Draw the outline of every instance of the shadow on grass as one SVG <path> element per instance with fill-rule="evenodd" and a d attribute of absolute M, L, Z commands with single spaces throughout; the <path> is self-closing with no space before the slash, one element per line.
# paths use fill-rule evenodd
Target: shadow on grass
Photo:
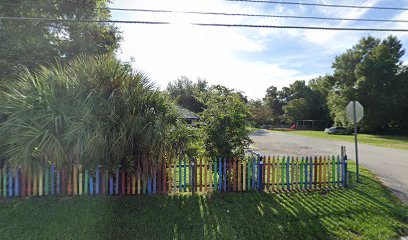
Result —
<path fill-rule="evenodd" d="M 372 178 L 362 176 L 362 183 L 352 185 L 350 189 L 325 190 L 320 192 L 266 193 L 262 192 L 218 193 L 207 195 L 194 195 L 181 193 L 173 196 L 86 196 L 67 198 L 46 197 L 23 200 L 16 199 L 0 203 L 0 234 L 3 239 L 29 238 L 35 239 L 195 239 L 346 239 L 362 237 L 366 239 L 386 239 L 408 235 L 408 208 L 401 203 L 384 187 Z"/>

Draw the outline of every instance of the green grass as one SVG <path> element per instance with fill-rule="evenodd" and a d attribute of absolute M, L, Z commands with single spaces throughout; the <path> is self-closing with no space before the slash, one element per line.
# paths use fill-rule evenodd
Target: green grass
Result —
<path fill-rule="evenodd" d="M 377 181 L 372 173 L 362 169 L 363 184 L 353 184 L 350 189 L 324 192 L 270 193 L 235 193 L 204 195 L 183 194 L 170 196 L 94 197 L 87 196 L 67 198 L 50 197 L 6 200 L 0 201 L 0 239 L 7 239 L 388 239 L 408 235 L 408 207 L 404 205 L 387 189 Z"/>
<path fill-rule="evenodd" d="M 358 134 L 358 139 L 360 143 L 362 143 L 379 146 L 393 148 L 408 150 L 408 136 L 386 135 Z M 329 139 L 353 142 L 354 140 L 354 135 L 334 135 L 325 133 L 322 131 L 316 131 L 298 130 L 296 131 L 279 131 L 284 133 L 299 135 L 312 137 Z"/>

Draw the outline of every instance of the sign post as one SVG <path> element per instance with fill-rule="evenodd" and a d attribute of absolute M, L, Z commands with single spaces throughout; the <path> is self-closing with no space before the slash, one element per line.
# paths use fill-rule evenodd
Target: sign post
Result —
<path fill-rule="evenodd" d="M 346 114 L 348 119 L 354 123 L 354 128 L 355 144 L 356 164 L 356 179 L 358 183 L 359 181 L 359 168 L 358 149 L 357 130 L 357 122 L 358 122 L 363 118 L 364 114 L 364 109 L 362 105 L 357 101 L 350 101 L 346 108 Z"/>

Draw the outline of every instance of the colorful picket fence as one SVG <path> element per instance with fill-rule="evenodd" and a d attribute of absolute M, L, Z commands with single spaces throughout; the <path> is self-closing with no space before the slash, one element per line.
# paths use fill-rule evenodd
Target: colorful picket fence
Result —
<path fill-rule="evenodd" d="M 5 197 L 16 197 L 54 195 L 120 195 L 163 194 L 182 192 L 206 192 L 269 191 L 291 191 L 347 187 L 347 162 L 346 157 L 335 156 L 295 157 L 286 156 L 282 157 L 269 156 L 265 157 L 253 156 L 243 160 L 219 158 L 212 160 L 180 159 L 164 163 L 155 173 L 148 175 L 142 175 L 141 173 L 129 174 L 123 169 L 118 169 L 112 174 L 100 167 L 95 168 L 91 171 L 84 169 L 79 165 L 73 165 L 70 170 L 59 171 L 52 165 L 34 171 L 20 168 L 14 169 L 5 167 L 0 170 L 0 196 Z"/>

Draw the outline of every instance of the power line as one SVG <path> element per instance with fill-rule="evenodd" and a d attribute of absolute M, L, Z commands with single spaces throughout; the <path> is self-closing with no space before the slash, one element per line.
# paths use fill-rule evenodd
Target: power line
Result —
<path fill-rule="evenodd" d="M 213 23 L 190 23 L 190 25 L 200 26 L 215 27 L 229 27 L 252 28 L 265 28 L 288 29 L 306 29 L 321 30 L 344 31 L 368 31 L 391 32 L 408 32 L 408 29 L 401 29 L 379 28 L 362 28 L 340 27 L 327 27 L 307 26 L 281 25 L 263 25 L 241 24 L 235 24 Z M 66 19 L 37 18 L 31 17 L 0 17 L 0 20 L 36 21 L 55 22 L 73 22 L 96 23 L 109 23 L 132 24 L 140 24 L 163 25 L 167 25 L 172 23 L 170 22 L 146 21 L 120 20 L 88 20 Z"/>
<path fill-rule="evenodd" d="M 282 26 L 276 25 L 262 25 L 240 24 L 231 24 L 203 23 L 192 23 L 192 25 L 204 26 L 223 27 L 235 27 L 256 28 L 268 28 L 289 29 L 299 29 L 320 30 L 325 30 L 346 31 L 369 31 L 390 32 L 408 32 L 408 29 L 398 29 L 376 28 L 359 28 L 337 27 L 326 27 L 304 26 L 292 26 L 286 25 Z"/>
<path fill-rule="evenodd" d="M 372 6 L 366 6 L 352 5 L 346 4 L 348 5 L 338 4 L 326 4 L 314 3 L 292 2 L 284 1 L 264 0 L 224 0 L 230 2 L 237 2 L 260 3 L 273 4 L 292 5 L 313 6 L 318 7 L 322 7 L 345 8 L 349 8 L 366 9 L 389 10 L 400 11 L 404 11 L 408 10 L 408 7 L 394 7 Z M 100 7 L 96 9 L 106 10 L 129 11 L 143 11 L 145 10 L 138 10 L 127 8 L 118 8 L 104 7 Z M 28 6 L 21 3 L 2 3 L 0 6 Z M 49 8 L 54 7 L 49 5 L 39 5 L 37 4 L 29 7 L 36 8 Z M 145 11 L 163 12 L 174 12 L 169 10 L 147 10 Z"/>
<path fill-rule="evenodd" d="M 143 24 L 162 25 L 171 24 L 170 22 L 154 21 L 144 21 L 124 20 L 98 20 L 78 19 L 60 19 L 46 18 L 26 17 L 0 17 L 0 20 L 4 19 L 5 20 L 30 21 L 34 21 L 55 22 L 71 22 L 92 23 L 113 23 L 134 24 Z"/>
<path fill-rule="evenodd" d="M 239 2 L 260 3 L 273 4 L 292 5 L 313 6 L 320 7 L 324 7 L 343 8 L 347 8 L 366 9 L 387 10 L 404 11 L 408 10 L 408 8 L 404 7 L 390 7 L 372 6 L 368 6 L 348 5 L 330 4 L 310 3 L 290 2 L 285 1 L 281 1 L 261 0 L 227 0 L 225 1 L 234 2 Z"/>
<path fill-rule="evenodd" d="M 254 17 L 277 18 L 281 18 L 304 19 L 326 20 L 343 21 L 353 21 L 376 22 L 402 22 L 400 23 L 408 22 L 408 20 L 386 19 L 379 19 L 357 18 L 343 18 L 325 17 L 307 16 L 285 15 L 258 14 L 238 13 L 214 12 L 189 11 L 177 11 L 150 9 L 138 9 L 116 8 L 105 8 L 113 11 L 129 11 L 142 12 L 165 13 L 175 13 L 188 14 L 211 15 L 233 16 Z"/>
<path fill-rule="evenodd" d="M 101 9 L 115 11 L 129 11 L 134 12 L 169 13 L 190 14 L 207 15 L 211 15 L 232 16 L 253 17 L 276 18 L 299 19 L 327 20 L 336 21 L 350 21 L 373 22 L 395 22 L 404 23 L 408 22 L 408 20 L 390 19 L 384 19 L 362 18 L 351 18 L 329 17 L 306 16 L 286 15 L 281 15 L 261 14 L 239 13 L 215 12 L 188 11 L 178 11 L 158 9 L 150 9 L 128 8 L 117 8 L 106 7 L 97 9 Z M 16 5 L 15 3 L 11 5 Z"/>

